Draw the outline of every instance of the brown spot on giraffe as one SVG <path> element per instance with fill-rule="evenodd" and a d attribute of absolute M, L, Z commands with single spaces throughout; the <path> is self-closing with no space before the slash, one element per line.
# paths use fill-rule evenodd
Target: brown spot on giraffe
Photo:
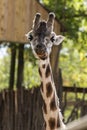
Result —
<path fill-rule="evenodd" d="M 46 65 L 44 64 L 43 63 L 42 68 L 45 68 Z"/>
<path fill-rule="evenodd" d="M 47 125 L 45 121 L 44 126 L 44 130 L 46 130 Z"/>
<path fill-rule="evenodd" d="M 42 78 L 42 73 L 39 67 L 39 73 Z"/>
<path fill-rule="evenodd" d="M 51 96 L 52 92 L 53 91 L 51 82 L 48 82 L 46 85 L 46 96 L 49 97 Z"/>
<path fill-rule="evenodd" d="M 55 97 L 55 92 L 51 100 L 50 105 L 50 110 L 55 111 L 57 108 Z"/>
<path fill-rule="evenodd" d="M 52 116 L 49 120 L 49 124 L 50 130 L 51 130 L 55 129 L 56 125 L 56 121 L 54 117 L 53 119 Z"/>
<path fill-rule="evenodd" d="M 42 81 L 40 86 L 42 91 L 43 93 L 43 83 Z"/>
<path fill-rule="evenodd" d="M 45 72 L 46 77 L 50 77 L 49 76 L 51 73 L 49 64 L 48 63 L 46 70 L 46 74 Z"/>
<path fill-rule="evenodd" d="M 43 99 L 43 110 L 46 115 L 47 113 L 47 109 L 45 101 Z"/>
<path fill-rule="evenodd" d="M 60 127 L 59 115 L 58 114 L 57 123 L 57 128 Z"/>

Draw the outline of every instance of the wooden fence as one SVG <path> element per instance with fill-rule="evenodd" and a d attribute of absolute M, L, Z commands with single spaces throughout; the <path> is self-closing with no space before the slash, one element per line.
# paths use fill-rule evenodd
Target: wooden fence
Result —
<path fill-rule="evenodd" d="M 64 115 L 65 122 L 66 124 L 75 120 L 76 119 L 80 118 L 86 115 L 87 113 L 87 97 L 86 99 L 87 95 L 87 87 L 83 88 L 85 87 L 77 87 L 74 83 L 73 87 L 69 86 L 63 86 L 63 90 L 62 94 L 63 92 L 62 105 L 63 103 L 62 111 Z M 66 112 L 69 108 L 69 113 L 66 118 L 65 116 Z M 72 97 L 72 98 L 68 96 L 71 95 Z M 80 92 L 80 96 L 79 94 Z"/>
<path fill-rule="evenodd" d="M 42 108 L 43 102 L 42 98 L 40 94 L 40 90 L 39 87 L 37 88 L 27 90 L 23 88 L 16 90 L 5 90 L 1 92 L 0 93 L 0 130 L 44 130 L 44 125 L 45 125 L 42 113 Z M 75 112 L 77 115 L 78 102 L 73 106 L 77 106 L 72 110 L 67 123 L 76 119 Z M 81 104 L 79 105 L 83 106 L 83 110 L 86 112 L 83 114 L 84 116 L 87 112 L 87 102 L 81 101 Z M 77 127 L 77 124 L 81 124 L 79 123 L 76 124 L 76 126 L 75 125 L 70 129 L 68 129 L 72 126 L 70 124 L 69 128 L 67 126 L 67 130 L 83 130 L 87 130 L 86 126 L 86 129 L 82 129 L 83 126 L 82 125 L 81 129 L 74 129 L 75 127 L 77 128 L 79 125 Z M 63 92 L 69 91 L 73 92 L 76 90 L 69 88 L 65 87 L 64 89 L 63 87 Z M 87 122 L 87 121 L 82 119 L 83 124 L 85 123 L 83 122 Z M 82 88 L 78 89 L 79 90 Z M 86 93 L 86 88 L 85 91 Z M 75 110 L 76 108 L 76 112 Z M 87 123 L 84 126 L 86 125 Z"/>
<path fill-rule="evenodd" d="M 42 100 L 39 90 L 39 88 L 35 88 L 32 90 L 28 90 L 22 89 L 14 91 L 10 90 L 4 91 L 1 93 L 0 94 L 0 130 L 43 130 L 44 126 L 44 123 L 42 113 Z"/>

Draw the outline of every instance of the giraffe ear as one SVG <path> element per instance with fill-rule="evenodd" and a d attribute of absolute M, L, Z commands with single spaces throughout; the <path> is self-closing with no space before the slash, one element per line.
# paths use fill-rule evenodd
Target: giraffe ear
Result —
<path fill-rule="evenodd" d="M 32 39 L 33 41 L 33 38 L 32 31 L 31 31 L 26 34 L 24 35 L 28 38 L 27 39 L 31 41 Z"/>
<path fill-rule="evenodd" d="M 55 35 L 54 45 L 60 45 L 58 44 L 62 43 L 62 41 L 66 38 L 64 36 L 60 35 L 56 36 Z"/>

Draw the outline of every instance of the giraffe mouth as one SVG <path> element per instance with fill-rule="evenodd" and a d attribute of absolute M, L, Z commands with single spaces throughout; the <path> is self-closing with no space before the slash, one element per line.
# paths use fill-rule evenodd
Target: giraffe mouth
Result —
<path fill-rule="evenodd" d="M 38 58 L 43 60 L 47 58 L 48 56 L 48 55 L 47 51 L 38 51 L 40 52 L 36 52 L 36 53 L 38 57 Z"/>
<path fill-rule="evenodd" d="M 45 60 L 47 58 L 48 54 L 46 53 L 42 54 L 37 54 L 40 59 Z"/>
<path fill-rule="evenodd" d="M 40 44 L 36 46 L 35 51 L 35 52 L 38 57 L 38 58 L 42 59 L 46 59 L 48 55 L 46 47 L 42 44 Z"/>

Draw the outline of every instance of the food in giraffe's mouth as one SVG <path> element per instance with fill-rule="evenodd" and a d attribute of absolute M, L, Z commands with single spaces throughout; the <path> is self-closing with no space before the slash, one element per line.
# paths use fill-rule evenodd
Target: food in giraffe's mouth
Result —
<path fill-rule="evenodd" d="M 40 59 L 45 60 L 46 59 L 48 55 L 47 54 L 43 54 L 43 55 L 38 54 L 38 56 Z"/>
<path fill-rule="evenodd" d="M 37 56 L 41 59 L 43 60 L 47 58 L 48 54 L 49 53 L 45 52 L 41 51 L 43 52 L 39 52 L 37 53 L 36 51 Z"/>
<path fill-rule="evenodd" d="M 35 48 L 35 52 L 37 56 L 41 59 L 46 59 L 48 55 L 47 51 L 45 47 L 41 47 L 39 48 Z"/>

